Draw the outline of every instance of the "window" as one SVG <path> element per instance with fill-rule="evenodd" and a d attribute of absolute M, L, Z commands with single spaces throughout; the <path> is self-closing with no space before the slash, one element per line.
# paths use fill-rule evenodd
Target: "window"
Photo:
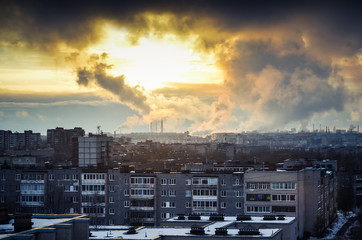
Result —
<path fill-rule="evenodd" d="M 167 196 L 167 190 L 161 190 L 161 196 Z"/>
<path fill-rule="evenodd" d="M 221 202 L 221 208 L 226 208 L 226 203 L 225 202 Z"/>
<path fill-rule="evenodd" d="M 240 185 L 240 179 L 236 179 L 235 181 L 235 185 Z"/>
<path fill-rule="evenodd" d="M 161 185 L 167 185 L 167 179 L 161 179 Z"/>
<path fill-rule="evenodd" d="M 65 185 L 64 187 L 64 191 L 70 191 L 70 186 L 69 185 Z"/>
<path fill-rule="evenodd" d="M 110 174 L 109 177 L 109 181 L 114 181 L 114 179 L 115 179 L 113 174 Z"/>
<path fill-rule="evenodd" d="M 246 196 L 246 200 L 249 201 L 270 201 L 271 199 L 270 194 L 247 194 Z"/>
<path fill-rule="evenodd" d="M 5 174 L 2 174 L 2 178 L 1 179 L 2 181 L 6 181 L 6 179 Z"/>
<path fill-rule="evenodd" d="M 236 191 L 236 197 L 242 197 L 241 191 Z"/>
<path fill-rule="evenodd" d="M 76 196 L 72 197 L 71 196 L 71 201 L 74 203 L 78 203 L 79 202 L 79 198 Z"/>
<path fill-rule="evenodd" d="M 124 201 L 124 207 L 130 207 L 130 201 Z"/>
<path fill-rule="evenodd" d="M 171 197 L 175 197 L 176 195 L 176 190 L 169 190 L 169 196 Z"/>
<path fill-rule="evenodd" d="M 226 183 L 225 179 L 222 179 L 221 181 L 221 185 L 226 185 Z"/>
<path fill-rule="evenodd" d="M 169 184 L 172 185 L 176 185 L 176 179 L 170 179 L 170 180 Z"/>
<path fill-rule="evenodd" d="M 269 189 L 270 187 L 270 183 L 262 182 L 249 182 L 246 184 L 246 188 L 249 189 Z"/>
<path fill-rule="evenodd" d="M 20 186 L 18 185 L 15 186 L 16 190 L 15 188 L 16 191 L 20 191 Z"/>
<path fill-rule="evenodd" d="M 74 180 L 78 180 L 79 179 L 77 174 L 73 174 L 72 180 L 73 179 Z"/>
<path fill-rule="evenodd" d="M 110 218 L 112 219 L 109 219 L 109 225 L 114 225 L 114 219 Z"/>
<path fill-rule="evenodd" d="M 249 213 L 270 213 L 270 206 L 247 206 L 246 208 L 246 212 Z"/>
<path fill-rule="evenodd" d="M 275 183 L 272 183 L 271 188 L 271 189 L 276 190 L 295 190 L 296 188 L 296 184 L 291 182 L 287 182 L 281 183 L 283 182 L 279 182 Z"/>
<path fill-rule="evenodd" d="M 214 177 L 196 177 L 192 178 L 192 184 L 195 185 L 217 185 L 218 183 L 218 178 Z"/>
<path fill-rule="evenodd" d="M 124 213 L 124 218 L 129 218 L 129 212 L 127 211 L 125 212 Z"/>
<path fill-rule="evenodd" d="M 191 185 L 191 179 L 186 179 L 185 181 L 186 185 Z"/>
<path fill-rule="evenodd" d="M 109 198 L 109 203 L 114 203 L 114 198 L 115 197 L 111 196 Z"/>
<path fill-rule="evenodd" d="M 165 219 L 168 218 L 169 214 L 169 213 L 162 212 L 161 215 L 161 219 Z"/>
<path fill-rule="evenodd" d="M 124 196 L 129 196 L 129 189 L 125 189 L 124 192 Z"/>
<path fill-rule="evenodd" d="M 272 212 L 296 212 L 296 207 L 294 206 L 272 206 Z"/>
<path fill-rule="evenodd" d="M 221 197 L 226 197 L 226 192 L 227 191 L 223 190 L 221 192 Z"/>
<path fill-rule="evenodd" d="M 275 194 L 277 195 L 272 195 L 272 200 L 275 201 L 295 201 L 295 195 L 291 195 L 287 194 L 288 195 L 279 194 Z"/>
<path fill-rule="evenodd" d="M 6 201 L 6 197 L 5 196 L 1 196 L 1 203 L 7 202 Z"/>
<path fill-rule="evenodd" d="M 217 201 L 199 200 L 201 201 L 194 201 L 192 202 L 192 206 L 194 210 L 208 210 L 215 211 L 217 207 Z"/>
<path fill-rule="evenodd" d="M 109 192 L 114 192 L 115 190 L 115 186 L 113 185 L 109 185 Z"/>
<path fill-rule="evenodd" d="M 175 208 L 176 206 L 175 202 L 161 202 L 161 207 L 164 208 Z"/>
<path fill-rule="evenodd" d="M 70 180 L 70 175 L 68 174 L 64 174 L 63 176 L 63 180 Z"/>
<path fill-rule="evenodd" d="M 109 214 L 114 215 L 115 213 L 115 209 L 113 208 L 109 208 Z"/>
<path fill-rule="evenodd" d="M 185 202 L 185 207 L 187 208 L 191 208 L 191 206 L 190 202 Z"/>
<path fill-rule="evenodd" d="M 126 178 L 125 177 L 124 182 L 127 186 L 129 184 L 129 180 L 130 179 Z"/>
<path fill-rule="evenodd" d="M 196 196 L 217 196 L 217 190 L 215 189 L 194 189 L 193 191 L 193 195 Z"/>
<path fill-rule="evenodd" d="M 191 190 L 186 190 L 185 193 L 186 198 L 187 197 L 191 197 Z"/>
<path fill-rule="evenodd" d="M 237 209 L 241 209 L 242 207 L 242 203 L 240 202 L 236 202 L 236 207 Z"/>
<path fill-rule="evenodd" d="M 16 174 L 15 176 L 15 180 L 20 180 L 21 179 L 21 175 L 20 174 Z"/>

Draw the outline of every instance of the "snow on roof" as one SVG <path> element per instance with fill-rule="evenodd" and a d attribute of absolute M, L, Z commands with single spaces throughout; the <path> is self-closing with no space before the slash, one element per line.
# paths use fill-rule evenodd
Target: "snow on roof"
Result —
<path fill-rule="evenodd" d="M 72 218 L 51 218 L 47 219 L 43 218 L 38 218 L 32 217 L 32 221 L 33 225 L 32 224 L 32 229 L 36 228 L 43 227 L 56 223 L 58 223 L 66 221 Z M 0 238 L 5 237 L 14 232 L 14 224 L 13 226 L 14 221 L 15 220 L 11 219 L 8 224 L 0 224 Z"/>
<path fill-rule="evenodd" d="M 176 236 L 190 236 L 190 227 L 142 227 L 138 229 L 136 234 L 127 234 L 127 230 L 123 230 L 124 226 L 118 226 L 119 230 L 92 230 L 91 233 L 92 234 L 89 239 L 112 239 L 116 238 L 129 239 L 153 239 L 161 235 Z M 211 224 L 204 228 L 205 232 L 205 236 L 210 235 L 214 236 L 216 228 L 226 227 L 233 221 L 219 221 Z M 259 229 L 261 236 L 266 237 L 271 237 L 272 235 L 280 230 L 280 228 L 273 228 L 269 229 Z M 239 228 L 228 228 L 228 235 L 232 236 L 234 235 L 238 235 Z M 113 226 L 114 229 L 118 227 L 117 226 Z M 235 216 L 232 220 L 235 221 Z"/>

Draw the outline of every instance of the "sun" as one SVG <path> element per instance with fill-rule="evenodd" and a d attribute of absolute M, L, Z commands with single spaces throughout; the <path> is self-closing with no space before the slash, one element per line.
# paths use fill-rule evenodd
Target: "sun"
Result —
<path fill-rule="evenodd" d="M 211 83 L 218 84 L 222 82 L 222 72 L 216 66 L 215 58 L 213 54 L 196 51 L 194 47 L 195 41 L 195 37 L 190 36 L 187 41 L 178 39 L 177 35 L 165 34 L 162 38 L 150 35 L 139 39 L 138 44 L 134 45 L 129 44 L 126 39 L 127 31 L 108 26 L 106 29 L 106 36 L 103 41 L 89 49 L 89 54 L 106 52 L 108 55 L 107 63 L 114 65 L 109 73 L 115 76 L 124 74 L 129 85 L 138 85 L 147 90 L 151 90 L 164 87 L 173 83 Z"/>

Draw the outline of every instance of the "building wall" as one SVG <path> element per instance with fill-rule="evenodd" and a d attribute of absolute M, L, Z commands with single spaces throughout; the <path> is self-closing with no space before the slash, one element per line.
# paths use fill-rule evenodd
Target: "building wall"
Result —
<path fill-rule="evenodd" d="M 333 173 L 319 169 L 307 169 L 299 171 L 249 171 L 242 173 L 124 173 L 117 169 L 81 169 L 59 169 L 37 170 L 3 169 L 0 176 L 0 207 L 8 207 L 10 212 L 23 211 L 43 213 L 83 213 L 90 214 L 92 225 L 119 225 L 136 223 L 160 225 L 163 220 L 181 213 L 186 214 L 199 214 L 203 215 L 218 214 L 229 216 L 235 216 L 241 214 L 257 215 L 261 216 L 270 214 L 297 217 L 296 227 L 300 237 L 306 231 L 316 235 L 334 220 L 336 213 L 336 181 Z M 216 205 L 208 203 L 215 199 Z M 28 196 L 36 196 L 35 201 Z"/>
<path fill-rule="evenodd" d="M 245 212 L 248 214 L 257 214 L 261 215 L 270 214 L 292 216 L 296 217 L 298 222 L 297 225 L 300 236 L 303 236 L 303 232 L 308 232 L 314 235 L 320 235 L 332 221 L 336 218 L 337 208 L 336 202 L 337 194 L 337 183 L 335 174 L 331 171 L 326 171 L 322 169 L 308 168 L 299 171 L 247 171 L 245 174 Z"/>

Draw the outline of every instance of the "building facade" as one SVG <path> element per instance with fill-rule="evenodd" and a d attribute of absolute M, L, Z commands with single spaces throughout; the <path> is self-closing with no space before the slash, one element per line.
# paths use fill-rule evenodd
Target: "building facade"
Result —
<path fill-rule="evenodd" d="M 258 216 L 271 215 L 282 215 L 296 218 L 296 230 L 302 237 L 305 231 L 317 236 L 336 218 L 336 179 L 333 171 L 327 171 L 323 169 L 309 168 L 297 171 L 254 171 L 238 172 L 182 173 L 178 172 L 172 173 L 147 173 L 123 172 L 119 169 L 73 168 L 75 169 L 55 169 L 41 170 L 3 169 L 0 182 L 1 198 L 0 207 L 7 207 L 10 212 L 53 213 L 72 213 L 87 214 L 91 217 L 91 225 L 160 225 L 162 221 L 179 214 L 208 216 L 213 215 L 223 215 L 227 216 L 248 215 Z"/>
<path fill-rule="evenodd" d="M 24 133 L 15 132 L 15 134 L 11 131 L 0 130 L 0 151 L 4 152 L 8 150 L 31 150 L 38 149 L 41 145 L 41 137 L 40 133 L 34 133 L 30 130 L 24 131 Z"/>
<path fill-rule="evenodd" d="M 112 160 L 113 152 L 113 138 L 102 134 L 100 135 L 89 134 L 89 137 L 80 137 L 73 139 L 73 166 L 75 161 L 78 167 L 85 168 L 93 167 L 100 168 L 107 165 Z"/>

